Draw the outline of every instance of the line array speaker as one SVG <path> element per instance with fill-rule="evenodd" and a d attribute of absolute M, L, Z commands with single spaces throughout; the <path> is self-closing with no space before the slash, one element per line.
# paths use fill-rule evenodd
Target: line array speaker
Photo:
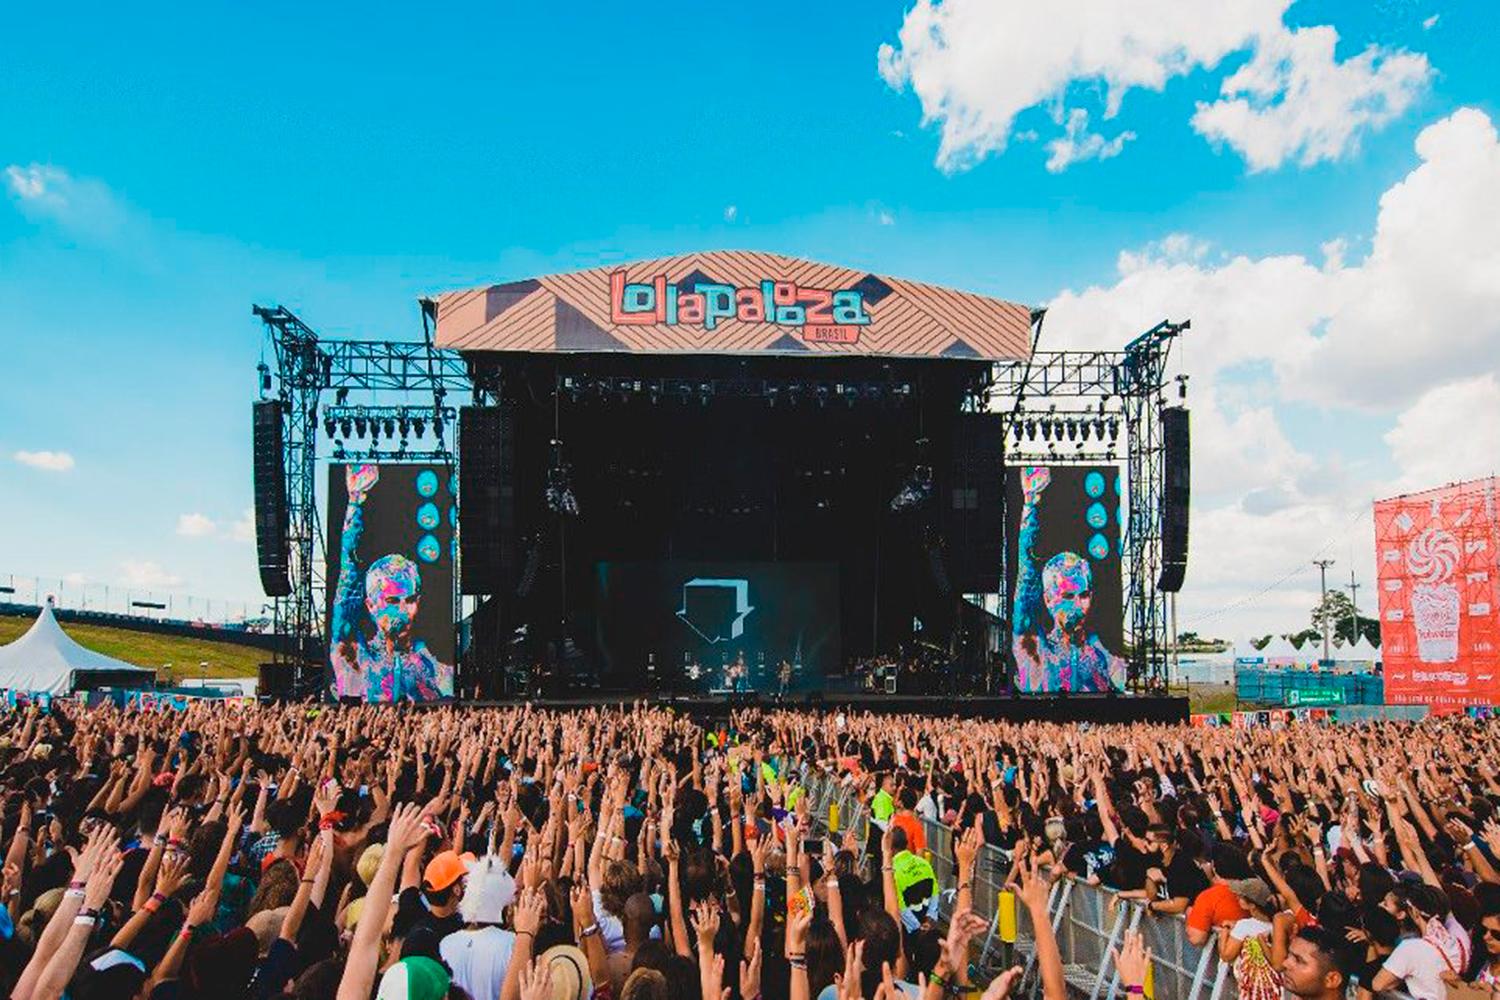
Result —
<path fill-rule="evenodd" d="M 1183 407 L 1170 407 L 1160 411 L 1164 451 L 1161 502 L 1162 546 L 1162 569 L 1156 586 L 1162 592 L 1179 592 L 1183 586 L 1187 565 L 1189 538 L 1190 452 L 1189 411 Z"/>
<path fill-rule="evenodd" d="M 254 504 L 258 566 L 264 593 L 272 598 L 290 596 L 287 492 L 283 459 L 284 423 L 284 406 L 280 400 L 262 400 L 252 403 Z"/>
<path fill-rule="evenodd" d="M 955 431 L 951 468 L 940 499 L 948 548 L 948 570 L 953 588 L 962 593 L 988 593 L 997 590 L 1003 558 L 1004 534 L 1004 427 L 1001 413 L 960 414 Z"/>
<path fill-rule="evenodd" d="M 513 576 L 516 560 L 513 422 L 508 407 L 466 406 L 459 410 L 460 481 L 459 526 L 461 577 L 461 593 L 468 595 L 499 594 Z"/>

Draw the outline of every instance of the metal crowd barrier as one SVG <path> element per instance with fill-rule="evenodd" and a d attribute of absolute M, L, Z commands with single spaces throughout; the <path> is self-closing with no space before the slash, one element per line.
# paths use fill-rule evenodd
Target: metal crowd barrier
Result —
<path fill-rule="evenodd" d="M 1112 956 L 1129 931 L 1140 931 L 1153 955 L 1146 993 L 1149 1000 L 1225 1000 L 1238 994 L 1228 965 L 1219 960 L 1216 938 L 1201 948 L 1188 942 L 1185 916 L 1151 914 L 1138 900 L 1119 901 L 1113 891 L 1067 875 L 1051 886 L 1047 910 L 1059 947 L 1071 994 L 1093 1000 L 1116 997 L 1120 985 Z M 1012 860 L 1008 852 L 984 844 L 976 862 L 972 909 L 990 922 L 973 958 L 973 972 L 980 983 L 1017 964 L 1024 968 L 1023 989 L 1039 994 L 1040 980 L 1035 967 L 1034 936 L 1028 911 L 1005 886 Z M 869 812 L 848 787 L 829 775 L 815 774 L 805 778 L 813 818 L 819 832 L 829 836 L 852 826 L 858 831 L 861 856 L 868 841 Z M 929 859 L 941 890 L 939 913 L 944 925 L 952 912 L 956 883 L 952 831 L 945 826 L 924 821 Z M 1411 1000 L 1402 992 L 1381 995 L 1392 1000 Z"/>

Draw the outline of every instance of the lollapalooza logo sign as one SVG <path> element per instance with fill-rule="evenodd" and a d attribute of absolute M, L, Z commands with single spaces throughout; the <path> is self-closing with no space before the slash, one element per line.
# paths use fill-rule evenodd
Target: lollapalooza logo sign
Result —
<path fill-rule="evenodd" d="M 694 283 L 692 291 L 685 291 L 658 274 L 649 282 L 627 282 L 624 270 L 610 274 L 611 320 L 616 325 L 699 325 L 711 332 L 723 321 L 735 320 L 796 328 L 805 340 L 830 343 L 857 343 L 860 329 L 871 323 L 862 292 L 853 289 L 833 290 L 802 287 L 793 282 L 762 280 L 756 288 L 701 281 Z"/>

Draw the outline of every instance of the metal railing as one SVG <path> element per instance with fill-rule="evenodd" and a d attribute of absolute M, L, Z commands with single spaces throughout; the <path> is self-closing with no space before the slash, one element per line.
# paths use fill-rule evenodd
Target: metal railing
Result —
<path fill-rule="evenodd" d="M 1058 943 L 1070 992 L 1094 1000 L 1116 997 L 1120 983 L 1112 955 L 1130 931 L 1139 931 L 1153 956 L 1146 989 L 1149 1000 L 1221 1000 L 1238 994 L 1229 965 L 1219 959 L 1216 937 L 1200 948 L 1188 940 L 1185 916 L 1149 913 L 1140 900 L 1120 900 L 1112 890 L 1066 875 L 1052 885 L 1046 909 Z M 1009 852 L 987 844 L 980 848 L 972 891 L 972 910 L 990 921 L 972 959 L 972 971 L 981 983 L 1015 964 L 1024 967 L 1023 990 L 1030 994 L 1039 986 L 1030 913 L 1004 885 L 1013 861 Z M 861 856 L 868 841 L 869 813 L 850 785 L 822 773 L 805 776 L 811 816 L 819 832 L 828 836 L 852 826 L 858 833 Z M 928 857 L 941 888 L 939 915 L 944 925 L 951 914 L 956 881 L 952 829 L 924 821 Z M 1395 992 L 1380 995 L 1388 1000 L 1411 1000 L 1405 993 Z"/>
<path fill-rule="evenodd" d="M 1119 901 L 1109 890 L 1066 876 L 1051 886 L 1047 911 L 1059 945 L 1069 986 L 1074 993 L 1094 1000 L 1115 995 L 1119 985 L 1112 954 L 1130 930 L 1140 931 L 1153 954 L 1150 994 L 1152 1000 L 1220 1000 L 1227 983 L 1228 967 L 1219 961 L 1214 944 L 1199 948 L 1188 941 L 1183 917 L 1148 914 L 1139 901 Z M 1034 987 L 1038 982 L 1029 910 L 1004 886 L 1013 861 L 1009 852 L 985 844 L 977 856 L 971 908 L 990 923 L 973 959 L 975 973 L 986 978 L 1018 963 L 1026 971 L 1022 983 Z M 810 774 L 804 782 L 810 813 L 820 834 L 833 837 L 850 828 L 856 829 L 861 855 L 868 840 L 869 812 L 850 785 L 825 774 Z M 944 923 L 951 914 L 956 880 L 952 830 L 944 825 L 926 822 L 927 854 L 940 887 L 939 916 Z"/>

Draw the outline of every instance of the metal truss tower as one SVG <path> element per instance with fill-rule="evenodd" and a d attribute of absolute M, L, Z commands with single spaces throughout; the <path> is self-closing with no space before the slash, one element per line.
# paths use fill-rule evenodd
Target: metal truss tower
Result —
<path fill-rule="evenodd" d="M 1168 620 L 1166 595 L 1156 588 L 1162 562 L 1162 509 L 1165 450 L 1160 420 L 1167 380 L 1166 367 L 1172 341 L 1191 324 L 1163 321 L 1127 344 L 1122 351 L 1034 351 L 1030 360 L 997 365 L 988 405 L 1006 416 L 1007 462 L 1047 464 L 1117 463 L 1120 459 L 1119 429 L 1124 431 L 1123 453 L 1126 487 L 1126 515 L 1122 538 L 1124 616 L 1128 643 L 1130 690 L 1141 693 L 1165 691 L 1167 683 Z M 1002 569 L 1001 614 L 1008 618 L 1011 567 Z M 1043 314 L 1034 315 L 1034 334 L 1039 341 Z M 1034 440 L 1040 425 L 1044 441 Z"/>
<path fill-rule="evenodd" d="M 286 307 L 253 306 L 253 314 L 262 322 L 275 359 L 274 382 L 268 366 L 262 365 L 261 393 L 264 398 L 273 392 L 285 410 L 283 457 L 286 486 L 290 595 L 274 600 L 274 633 L 282 638 L 273 655 L 276 664 L 292 668 L 320 670 L 325 657 L 324 586 L 324 537 L 317 504 L 318 434 L 322 393 L 336 392 L 336 401 L 322 410 L 323 418 L 337 421 L 344 406 L 348 393 L 355 390 L 403 393 L 421 402 L 381 410 L 394 420 L 434 422 L 435 446 L 397 452 L 372 441 L 371 447 L 348 455 L 337 453 L 332 457 L 363 461 L 452 460 L 448 442 L 455 432 L 444 398 L 448 392 L 465 393 L 471 385 L 465 363 L 457 353 L 434 348 L 429 328 L 423 342 L 321 341 L 316 333 Z"/>

